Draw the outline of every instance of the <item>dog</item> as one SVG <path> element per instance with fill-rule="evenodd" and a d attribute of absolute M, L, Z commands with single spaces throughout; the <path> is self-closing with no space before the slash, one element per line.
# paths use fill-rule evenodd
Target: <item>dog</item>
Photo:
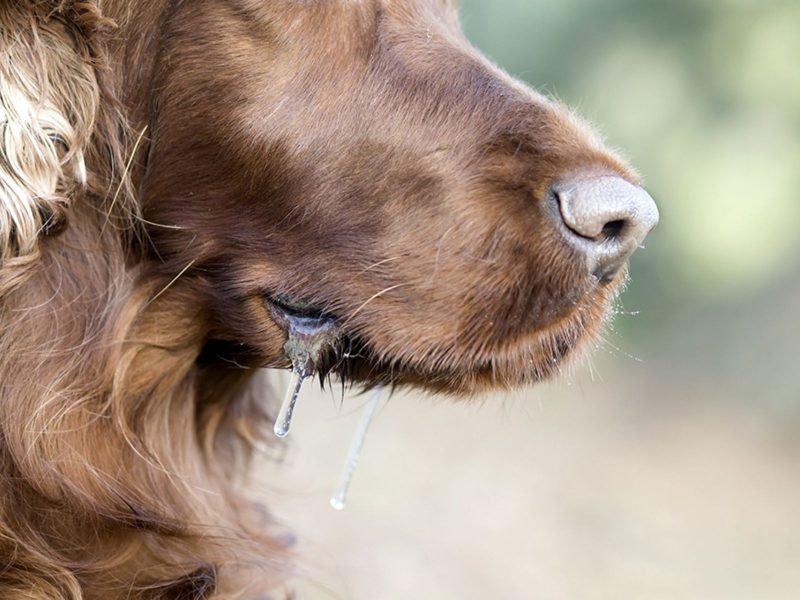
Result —
<path fill-rule="evenodd" d="M 275 404 L 259 385 L 261 367 L 290 367 L 287 337 L 298 318 L 334 332 L 305 366 L 319 377 L 334 375 L 357 387 L 408 386 L 461 396 L 528 385 L 551 377 L 585 351 L 601 330 L 626 274 L 626 261 L 659 219 L 657 209 L 634 171 L 569 110 L 512 79 L 471 47 L 460 30 L 453 0 L 18 0 L 0 4 L 0 469 L 0 596 L 4 599 L 202 599 L 280 597 L 294 562 L 291 547 L 268 511 L 243 492 L 252 449 L 268 437 Z"/>

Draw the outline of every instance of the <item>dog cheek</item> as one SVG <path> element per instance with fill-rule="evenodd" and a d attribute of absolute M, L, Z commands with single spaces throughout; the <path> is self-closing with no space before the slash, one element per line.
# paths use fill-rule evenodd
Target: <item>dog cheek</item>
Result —
<path fill-rule="evenodd" d="M 264 299 L 261 295 L 255 294 L 243 299 L 225 298 L 216 298 L 213 302 L 214 323 L 210 336 L 219 343 L 219 348 L 214 350 L 210 358 L 228 358 L 235 364 L 250 367 L 285 367 L 289 365 L 284 353 L 285 334 L 281 328 L 273 319 L 266 306 Z"/>

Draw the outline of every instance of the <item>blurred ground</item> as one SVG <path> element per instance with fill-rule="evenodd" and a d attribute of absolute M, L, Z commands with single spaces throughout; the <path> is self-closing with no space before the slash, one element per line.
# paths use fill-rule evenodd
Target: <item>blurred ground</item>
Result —
<path fill-rule="evenodd" d="M 651 400 L 657 383 L 634 366 L 635 379 L 610 376 L 603 381 L 551 387 L 509 399 L 490 398 L 483 407 L 449 404 L 408 396 L 394 397 L 381 411 L 368 438 L 346 511 L 337 514 L 327 503 L 338 478 L 357 415 L 338 411 L 338 398 L 310 393 L 302 397 L 285 465 L 269 467 L 262 489 L 281 518 L 298 536 L 305 574 L 298 598 L 367 600 L 434 599 L 646 599 L 795 600 L 800 592 L 800 439 L 715 394 L 713 387 L 674 385 L 655 405 Z M 364 400 L 349 399 L 345 411 Z"/>
<path fill-rule="evenodd" d="M 299 538 L 305 570 L 299 598 L 369 600 L 511 599 L 787 600 L 800 598 L 800 137 L 800 4 L 795 0 L 676 0 L 667 4 L 634 0 L 493 0 L 461 0 L 463 23 L 474 43 L 513 74 L 558 97 L 592 120 L 638 166 L 661 209 L 662 222 L 632 262 L 632 283 L 622 299 L 622 311 L 589 367 L 556 384 L 524 391 L 511 398 L 488 398 L 482 406 L 397 395 L 377 416 L 344 514 L 330 510 L 327 498 L 336 484 L 362 399 L 348 397 L 340 411 L 338 396 L 306 394 L 302 399 L 285 464 L 259 468 L 260 489 Z"/>

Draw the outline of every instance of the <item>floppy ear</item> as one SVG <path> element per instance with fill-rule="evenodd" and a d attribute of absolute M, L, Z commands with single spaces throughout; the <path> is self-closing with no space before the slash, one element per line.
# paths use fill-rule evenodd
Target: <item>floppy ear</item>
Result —
<path fill-rule="evenodd" d="M 66 16 L 69 2 L 53 2 L 50 10 L 42 9 L 42 4 L 22 1 L 17 4 L 3 3 L 0 9 L 0 267 L 15 259 L 38 255 L 38 237 L 64 225 L 75 191 L 88 182 L 85 159 L 99 104 L 99 93 L 97 79 L 88 49 Z"/>

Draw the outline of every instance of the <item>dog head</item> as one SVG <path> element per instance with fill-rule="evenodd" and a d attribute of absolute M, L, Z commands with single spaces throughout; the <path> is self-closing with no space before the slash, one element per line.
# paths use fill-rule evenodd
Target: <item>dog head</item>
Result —
<path fill-rule="evenodd" d="M 144 213 L 161 269 L 173 274 L 189 266 L 203 283 L 198 295 L 214 316 L 208 341 L 223 342 L 238 359 L 269 366 L 285 366 L 286 322 L 297 315 L 336 323 L 339 341 L 318 367 L 367 383 L 411 383 L 454 393 L 517 385 L 547 378 L 599 331 L 626 271 L 624 262 L 657 222 L 658 212 L 630 167 L 605 148 L 596 135 L 565 108 L 510 78 L 471 47 L 460 32 L 454 6 L 448 0 L 382 0 L 286 2 L 200 0 L 177 5 L 169 19 L 150 82 L 148 163 L 141 181 Z"/>

